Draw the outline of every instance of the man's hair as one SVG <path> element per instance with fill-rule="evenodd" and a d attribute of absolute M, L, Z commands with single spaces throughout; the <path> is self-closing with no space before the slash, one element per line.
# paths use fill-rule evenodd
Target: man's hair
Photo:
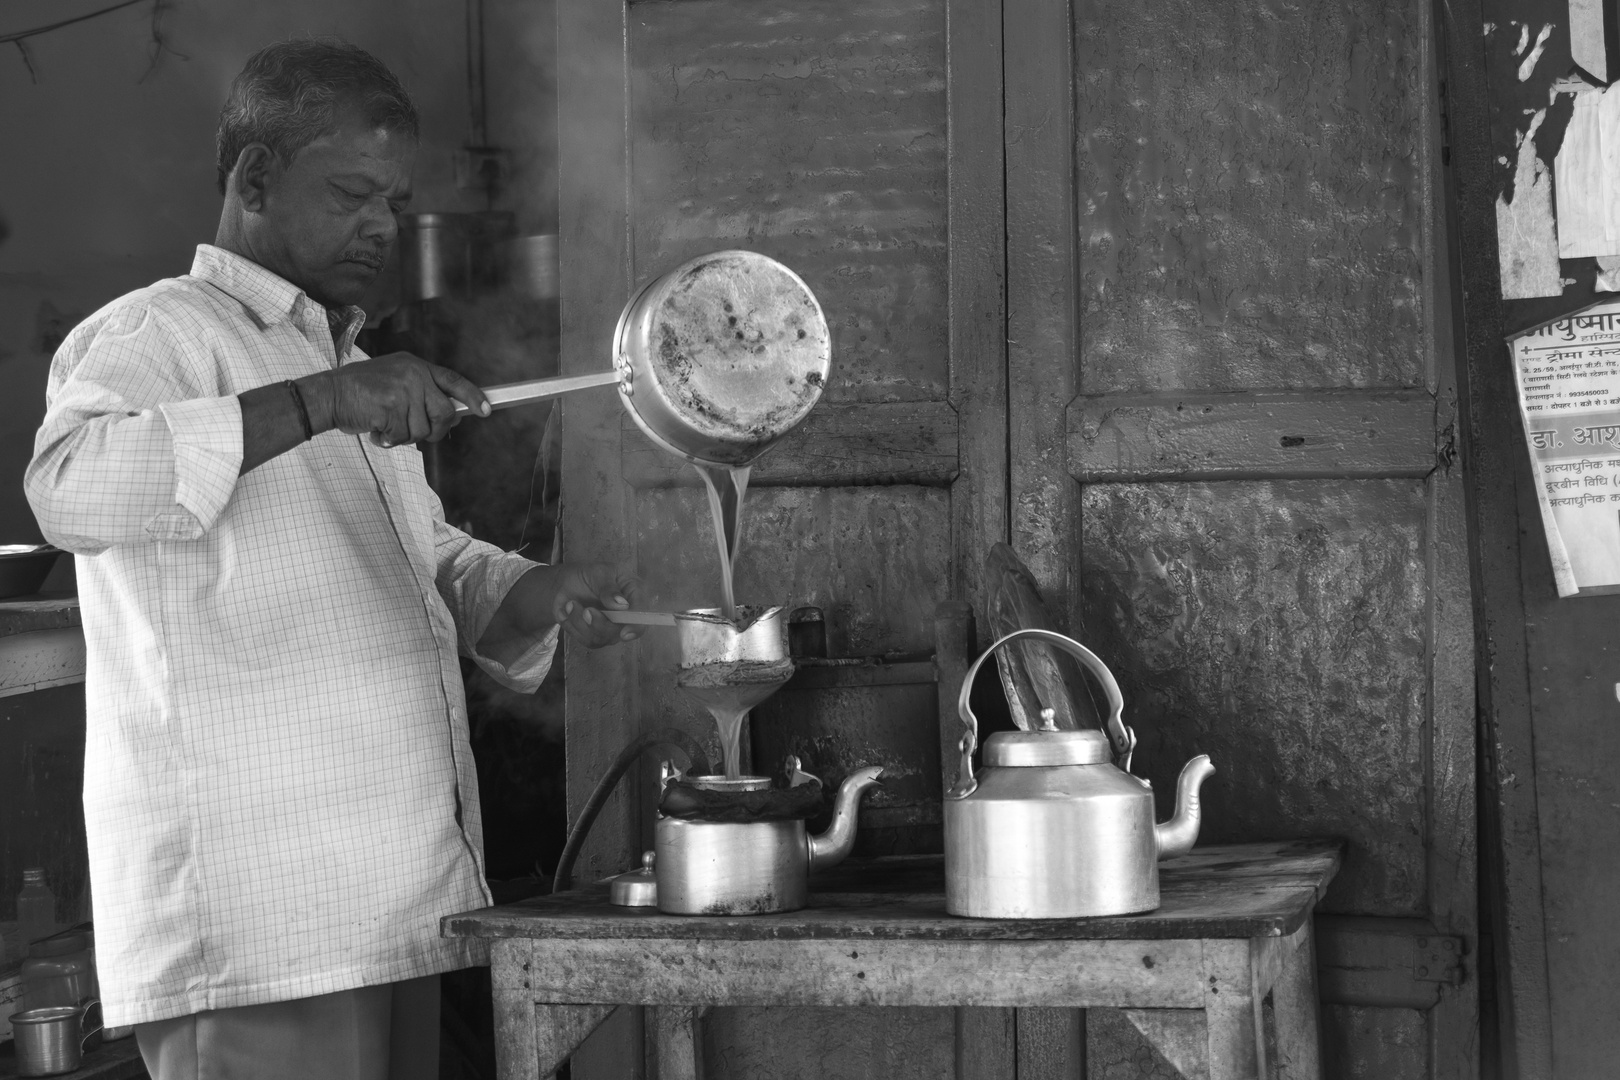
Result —
<path fill-rule="evenodd" d="M 416 138 L 420 129 L 416 109 L 404 87 L 384 64 L 357 46 L 335 39 L 306 39 L 273 44 L 254 54 L 234 81 L 221 114 L 216 136 L 218 183 L 221 194 L 225 193 L 228 178 L 244 148 L 253 143 L 263 143 L 285 164 L 310 143 L 335 127 L 339 107 L 352 103 L 361 109 L 367 123 Z"/>

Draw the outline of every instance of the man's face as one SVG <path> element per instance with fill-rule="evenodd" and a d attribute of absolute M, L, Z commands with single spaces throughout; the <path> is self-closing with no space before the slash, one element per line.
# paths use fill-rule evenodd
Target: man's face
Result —
<path fill-rule="evenodd" d="M 317 139 L 284 164 L 271 155 L 265 164 L 259 205 L 249 207 L 248 223 L 253 253 L 260 263 L 304 290 L 314 300 L 332 308 L 357 303 L 380 271 L 398 232 L 396 216 L 410 201 L 416 142 L 410 136 L 367 124 L 358 108 L 341 108 L 335 128 Z"/>

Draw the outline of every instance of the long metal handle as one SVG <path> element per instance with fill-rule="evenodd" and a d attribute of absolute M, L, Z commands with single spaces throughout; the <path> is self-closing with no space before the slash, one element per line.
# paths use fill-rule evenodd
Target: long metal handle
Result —
<path fill-rule="evenodd" d="M 977 786 L 972 774 L 971 757 L 978 744 L 978 722 L 970 704 L 971 691 L 980 668 L 1003 645 L 1021 638 L 1034 638 L 1048 643 L 1071 655 L 1090 671 L 1102 686 L 1109 703 L 1109 714 L 1104 724 L 1120 768 L 1128 770 L 1135 743 L 1134 733 L 1122 721 L 1123 697 L 1116 681 L 1104 662 L 1083 645 L 1061 634 L 1041 629 L 1021 629 L 1003 636 L 980 655 L 966 672 L 958 700 L 958 713 L 967 729 L 961 744 L 962 760 L 957 783 L 947 797 L 963 798 Z"/>
<path fill-rule="evenodd" d="M 577 390 L 617 384 L 621 379 L 616 369 L 587 375 L 561 376 L 492 386 L 481 388 L 494 411 L 540 401 Z M 469 414 L 472 410 L 457 400 L 454 407 L 458 414 Z"/>

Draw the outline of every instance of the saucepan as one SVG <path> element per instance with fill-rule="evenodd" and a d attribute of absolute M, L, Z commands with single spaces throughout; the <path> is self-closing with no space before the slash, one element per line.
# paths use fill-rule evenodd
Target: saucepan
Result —
<path fill-rule="evenodd" d="M 686 669 L 718 664 L 776 664 L 788 661 L 787 635 L 782 606 L 761 607 L 741 605 L 735 622 L 726 618 L 718 608 L 705 608 L 673 613 L 605 609 L 600 613 L 617 624 L 675 627 L 680 647 L 680 667 Z"/>
<path fill-rule="evenodd" d="M 789 268 L 757 252 L 730 250 L 695 258 L 648 282 L 624 308 L 614 336 L 612 371 L 528 381 L 484 388 L 494 409 L 511 407 L 586 388 L 614 384 L 633 420 L 658 447 L 697 464 L 726 467 L 749 464 L 801 422 L 820 398 L 830 371 L 830 335 L 821 307 L 805 282 Z"/>

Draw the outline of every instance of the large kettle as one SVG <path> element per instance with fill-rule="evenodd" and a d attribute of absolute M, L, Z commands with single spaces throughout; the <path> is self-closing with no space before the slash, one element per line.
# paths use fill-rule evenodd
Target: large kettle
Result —
<path fill-rule="evenodd" d="M 1025 629 L 1003 636 L 968 669 L 957 705 L 967 730 L 960 742 L 961 760 L 957 782 L 944 794 L 944 826 L 947 912 L 955 915 L 990 918 L 1051 918 L 1129 914 L 1150 911 L 1160 906 L 1157 861 L 1192 849 L 1200 824 L 1199 790 L 1214 768 L 1205 754 L 1192 758 L 1180 773 L 1175 814 L 1169 822 L 1155 824 L 1151 785 L 1127 772 L 1136 736 L 1122 721 L 1123 700 L 1117 683 L 1104 663 L 1083 645 L 1052 631 Z M 977 671 L 998 648 L 1021 637 L 1042 640 L 1072 655 L 1096 677 L 1108 697 L 1107 734 L 1096 730 L 994 732 L 984 741 L 983 768 L 976 776 L 971 758 L 978 741 L 978 724 L 968 700 Z"/>

